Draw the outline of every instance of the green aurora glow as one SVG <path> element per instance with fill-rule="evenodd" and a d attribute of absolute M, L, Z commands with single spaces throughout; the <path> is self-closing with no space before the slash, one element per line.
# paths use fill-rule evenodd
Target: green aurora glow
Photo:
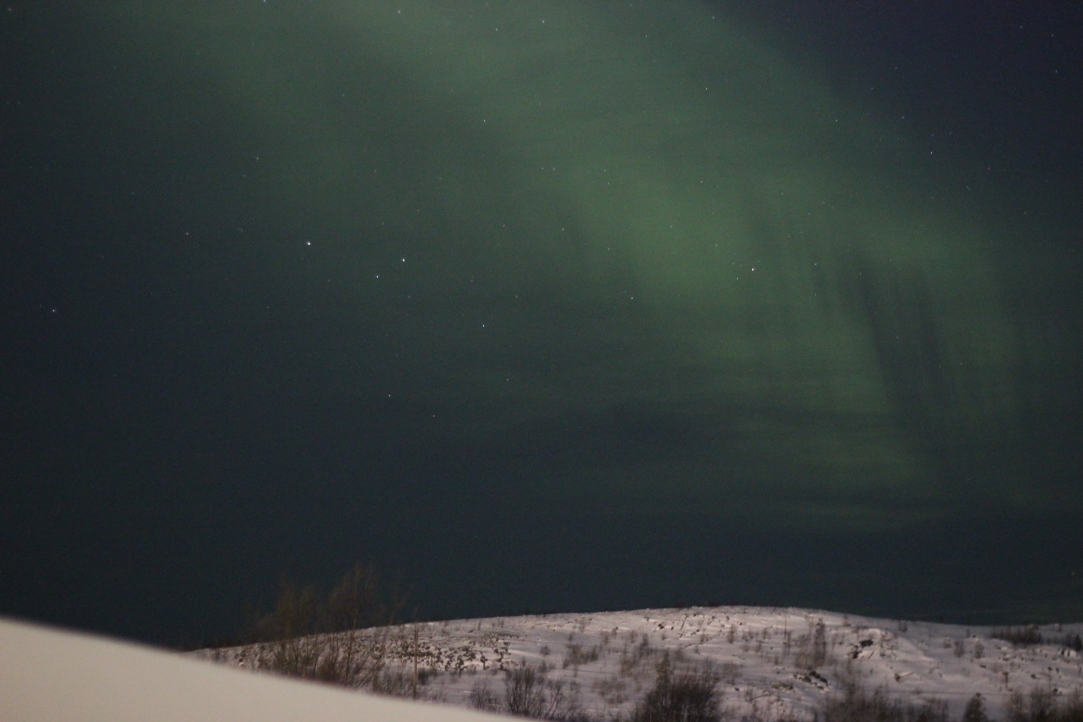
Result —
<path fill-rule="evenodd" d="M 116 17 L 115 38 L 131 46 L 159 82 L 177 95 L 212 93 L 221 110 L 220 134 L 242 160 L 254 205 L 272 206 L 284 233 L 237 245 L 255 277 L 299 306 L 332 304 L 335 318 L 313 322 L 328 352 L 322 368 L 338 393 L 376 399 L 392 393 L 438 411 L 432 428 L 403 423 L 402 430 L 510 460 L 504 483 L 545 495 L 640 507 L 761 515 L 799 525 L 884 526 L 975 510 L 1081 508 L 1080 488 L 1053 487 L 1029 476 L 1021 416 L 1029 402 L 1019 376 L 1056 360 L 1055 348 L 1034 344 L 1003 292 L 1006 238 L 941 160 L 928 158 L 906 131 L 834 94 L 821 75 L 699 3 L 509 3 L 333 0 L 316 4 L 269 3 L 143 3 Z M 299 257 L 299 233 L 314 241 Z"/>

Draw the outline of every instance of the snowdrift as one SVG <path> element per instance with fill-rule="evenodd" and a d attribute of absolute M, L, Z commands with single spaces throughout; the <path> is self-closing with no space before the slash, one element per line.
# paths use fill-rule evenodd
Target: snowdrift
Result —
<path fill-rule="evenodd" d="M 56 722 L 66 720 L 85 722 L 219 722 L 320 720 L 324 722 L 377 720 L 389 722 L 491 722 L 505 718 L 473 711 L 385 698 L 240 670 L 142 646 L 0 618 L 0 720 L 7 722 Z"/>

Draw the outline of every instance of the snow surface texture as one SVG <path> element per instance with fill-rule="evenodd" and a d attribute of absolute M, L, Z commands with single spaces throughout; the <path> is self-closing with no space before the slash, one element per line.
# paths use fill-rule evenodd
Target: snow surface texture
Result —
<path fill-rule="evenodd" d="M 411 676 L 416 655 L 422 696 L 430 700 L 469 707 L 485 688 L 499 701 L 504 696 L 504 671 L 523 666 L 544 667 L 550 694 L 557 683 L 563 696 L 593 718 L 605 720 L 630 711 L 655 681 L 658 664 L 666 651 L 676 668 L 709 668 L 721 679 L 722 705 L 736 719 L 751 716 L 766 721 L 792 714 L 806 718 L 850 676 L 870 692 L 882 686 L 890 696 L 918 704 L 933 698 L 947 701 L 950 717 L 958 719 L 971 696 L 981 692 L 990 715 L 1003 719 L 1009 694 L 1042 688 L 1066 695 L 1083 688 L 1083 660 L 1078 652 L 1063 645 L 1066 635 L 1083 634 L 1083 624 L 1042 626 L 1039 630 L 1046 644 L 1019 646 L 992 637 L 994 628 L 883 620 L 801 609 L 718 607 L 494 618 L 408 625 L 393 630 L 392 663 Z M 249 647 L 224 650 L 204 650 L 193 654 L 240 666 L 253 666 L 258 649 Z"/>
<path fill-rule="evenodd" d="M 325 722 L 378 720 L 390 722 L 482 722 L 504 719 L 478 712 L 385 698 L 267 675 L 234 670 L 168 652 L 8 620 L 0 619 L 0 719 L 4 722 L 151 722 L 243 722 L 247 720 L 266 722 L 319 720 Z"/>

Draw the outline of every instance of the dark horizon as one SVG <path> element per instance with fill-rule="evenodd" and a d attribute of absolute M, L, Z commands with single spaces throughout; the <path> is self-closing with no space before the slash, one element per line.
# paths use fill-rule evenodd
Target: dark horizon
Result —
<path fill-rule="evenodd" d="M 172 645 L 236 634 L 245 604 L 270 605 L 281 574 L 325 586 L 360 560 L 403 582 L 421 618 L 721 604 L 813 607 L 876 616 L 993 624 L 1083 620 L 1083 202 L 1083 21 L 1078 10 L 1047 2 L 969 9 L 930 0 L 882 10 L 833 1 L 484 4 L 479 1 L 166 3 L 111 1 L 45 9 L 15 0 L 0 20 L 4 99 L 0 123 L 0 267 L 4 276 L 0 405 L 0 613 Z"/>

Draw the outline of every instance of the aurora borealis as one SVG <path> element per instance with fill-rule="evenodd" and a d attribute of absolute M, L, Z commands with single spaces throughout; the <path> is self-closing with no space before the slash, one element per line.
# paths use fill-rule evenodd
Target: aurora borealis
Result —
<path fill-rule="evenodd" d="M 222 628 L 230 610 L 273 587 L 278 570 L 329 577 L 360 555 L 403 572 L 427 615 L 702 602 L 833 605 L 877 613 L 1017 618 L 1079 613 L 1081 474 L 1079 216 L 1060 169 L 1035 169 L 997 133 L 998 109 L 976 104 L 945 142 L 931 97 L 912 99 L 892 77 L 863 95 L 841 82 L 838 56 L 813 57 L 763 17 L 707 2 L 145 2 L 82 3 L 51 19 L 20 6 L 8 48 L 26 48 L 5 119 L 5 231 L 12 349 L 5 354 L 5 548 L 3 610 L 153 638 Z M 149 621 L 159 595 L 180 621 Z M 1064 138 L 1054 130 L 1032 129 L 1035 145 Z M 54 600 L 73 574 L 79 599 Z M 1068 113 L 1083 108 L 1076 91 L 1063 91 Z"/>

